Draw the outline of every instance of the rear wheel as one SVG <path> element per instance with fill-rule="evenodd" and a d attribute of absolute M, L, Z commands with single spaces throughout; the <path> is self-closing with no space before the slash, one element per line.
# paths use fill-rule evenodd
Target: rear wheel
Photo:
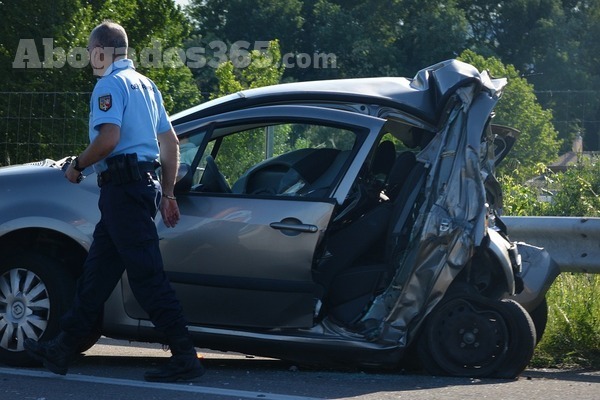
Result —
<path fill-rule="evenodd" d="M 23 344 L 26 339 L 31 338 L 37 341 L 44 338 L 52 338 L 58 333 L 60 316 L 66 311 L 72 299 L 75 285 L 74 278 L 56 261 L 46 256 L 35 254 L 21 254 L 4 261 L 0 261 L 0 361 L 10 365 L 22 366 L 31 365 L 32 361 L 24 350 Z"/>
<path fill-rule="evenodd" d="M 501 301 L 500 311 L 505 319 L 509 334 L 508 341 L 507 356 L 503 365 L 492 375 L 497 378 L 508 379 L 512 379 L 518 376 L 526 367 L 533 355 L 536 344 L 536 330 L 533 322 L 526 310 L 519 304 L 513 300 L 506 299 Z"/>
<path fill-rule="evenodd" d="M 531 358 L 535 344 L 535 332 L 530 318 L 526 311 L 516 303 L 512 301 L 491 300 L 474 296 L 466 296 L 459 298 L 455 297 L 447 300 L 436 307 L 427 318 L 417 348 L 420 360 L 428 372 L 437 375 L 511 378 L 519 374 L 525 367 Z"/>

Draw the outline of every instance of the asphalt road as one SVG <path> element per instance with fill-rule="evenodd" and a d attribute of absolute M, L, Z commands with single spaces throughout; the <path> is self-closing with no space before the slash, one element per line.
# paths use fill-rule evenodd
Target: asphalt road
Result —
<path fill-rule="evenodd" d="M 284 400 L 339 399 L 383 400 L 394 399 L 442 399 L 446 400 L 459 399 L 529 400 L 600 399 L 600 371 L 556 370 L 527 370 L 517 380 L 451 378 L 386 371 L 335 370 L 300 367 L 277 360 L 226 353 L 202 352 L 207 372 L 198 382 L 173 384 L 149 383 L 142 380 L 143 372 L 165 361 L 169 354 L 156 345 L 143 345 L 105 339 L 99 342 L 71 367 L 69 374 L 63 377 L 52 374 L 40 368 L 13 368 L 0 365 L 0 400 L 96 400 L 213 399 L 217 400 L 240 399 L 273 399 Z"/>

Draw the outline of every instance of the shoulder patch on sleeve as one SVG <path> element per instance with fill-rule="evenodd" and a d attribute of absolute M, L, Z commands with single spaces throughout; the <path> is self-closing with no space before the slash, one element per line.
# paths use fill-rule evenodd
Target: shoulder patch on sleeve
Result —
<path fill-rule="evenodd" d="M 112 97 L 109 93 L 108 95 L 104 95 L 99 97 L 98 100 L 98 106 L 101 111 L 108 111 L 112 106 Z"/>

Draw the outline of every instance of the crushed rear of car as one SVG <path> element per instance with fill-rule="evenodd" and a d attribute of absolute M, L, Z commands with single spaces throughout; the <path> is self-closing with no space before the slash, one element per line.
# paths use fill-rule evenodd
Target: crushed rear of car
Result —
<path fill-rule="evenodd" d="M 493 110 L 507 83 L 460 61 L 449 60 L 421 70 L 414 78 L 371 78 L 285 84 L 239 92 L 192 108 L 171 117 L 181 141 L 181 166 L 176 192 L 183 220 L 174 230 L 157 221 L 166 271 L 182 303 L 196 344 L 200 347 L 280 358 L 299 362 L 375 366 L 397 366 L 418 361 L 429 373 L 461 376 L 513 378 L 527 366 L 546 324 L 546 293 L 559 271 L 544 249 L 511 241 L 502 220 L 502 192 L 493 172 L 517 139 L 517 130 L 492 124 Z M 59 184 L 61 161 L 0 169 L 0 251 L 10 256 L 0 264 L 0 355 L 5 362 L 23 365 L 22 339 L 55 336 L 58 316 L 66 306 L 90 242 L 95 212 L 89 210 L 97 196 L 93 172 L 80 186 Z M 106 305 L 97 334 L 137 341 L 162 341 L 129 289 L 126 274 Z M 58 185 L 65 198 L 81 199 L 75 204 L 39 200 L 11 215 L 32 187 L 27 185 Z M 35 286 L 35 295 L 44 297 L 43 312 L 31 305 L 39 299 L 30 294 Z"/>

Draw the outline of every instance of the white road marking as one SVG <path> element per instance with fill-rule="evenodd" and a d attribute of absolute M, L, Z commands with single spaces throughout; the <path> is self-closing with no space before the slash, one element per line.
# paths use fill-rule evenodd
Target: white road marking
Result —
<path fill-rule="evenodd" d="M 0 374 L 23 376 L 38 378 L 42 378 L 61 379 L 61 380 L 123 386 L 146 388 L 150 388 L 162 390 L 197 393 L 252 399 L 279 400 L 318 400 L 317 398 L 270 393 L 239 390 L 224 389 L 202 386 L 198 386 L 182 383 L 160 383 L 130 380 L 73 374 L 62 376 L 49 372 L 34 370 L 20 369 L 0 368 Z"/>

